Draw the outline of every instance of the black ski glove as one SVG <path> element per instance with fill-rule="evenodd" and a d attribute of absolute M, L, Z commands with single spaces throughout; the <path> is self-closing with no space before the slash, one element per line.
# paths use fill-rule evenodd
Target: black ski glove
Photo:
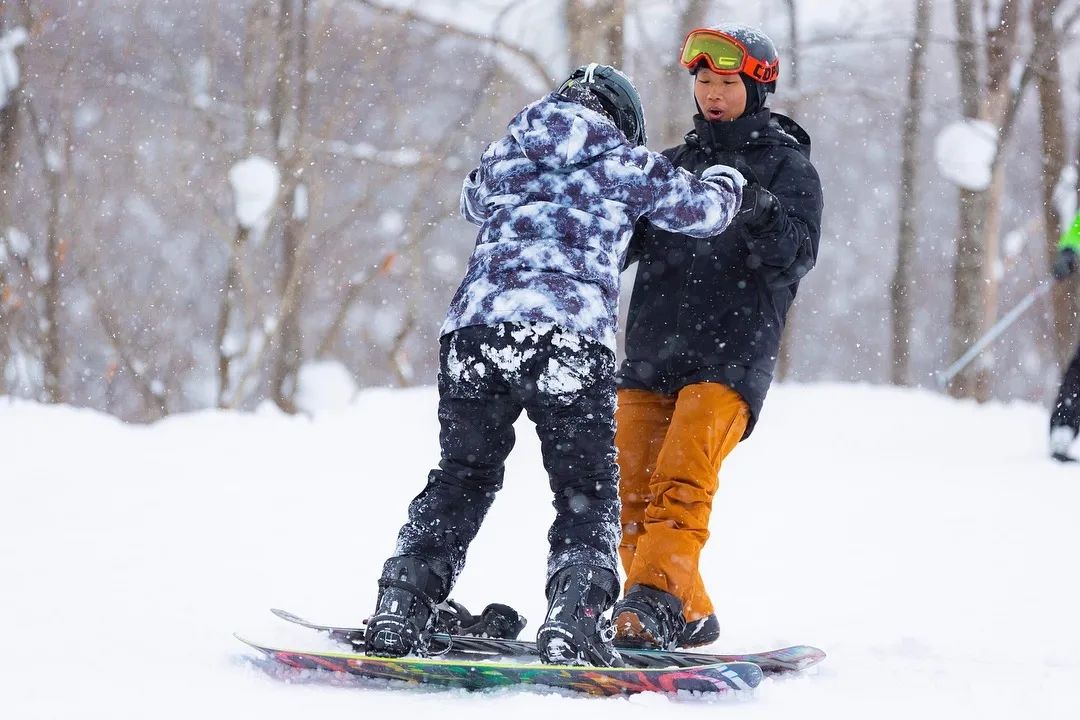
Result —
<path fill-rule="evenodd" d="M 743 190 L 743 196 L 742 205 L 736 219 L 741 222 L 750 234 L 756 237 L 763 237 L 773 234 L 779 223 L 779 217 L 781 210 L 779 202 L 773 194 L 759 184 L 745 186 Z"/>
<path fill-rule="evenodd" d="M 1059 281 L 1066 279 L 1076 271 L 1080 260 L 1075 250 L 1071 248 L 1062 248 L 1058 252 L 1052 268 L 1053 277 Z"/>

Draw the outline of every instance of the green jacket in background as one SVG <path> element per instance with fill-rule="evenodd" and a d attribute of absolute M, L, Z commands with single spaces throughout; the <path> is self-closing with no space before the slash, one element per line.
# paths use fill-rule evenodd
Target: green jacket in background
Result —
<path fill-rule="evenodd" d="M 1071 226 L 1062 236 L 1059 242 L 1058 250 L 1071 249 L 1080 255 L 1080 213 L 1078 213 Z"/>

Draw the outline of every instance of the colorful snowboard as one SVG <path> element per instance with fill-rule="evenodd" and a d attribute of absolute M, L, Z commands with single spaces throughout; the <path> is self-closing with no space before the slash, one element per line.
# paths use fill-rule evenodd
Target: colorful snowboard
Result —
<path fill-rule="evenodd" d="M 768 675 L 802 671 L 821 662 L 827 656 L 822 650 L 809 646 L 795 646 L 765 652 L 742 654 L 717 654 L 688 651 L 672 651 L 619 649 L 628 666 L 642 668 L 692 667 L 703 665 L 747 662 L 756 664 Z M 537 656 L 535 642 L 439 634 L 434 639 L 442 646 L 431 648 L 437 652 L 445 647 L 445 656 L 454 658 L 503 657 L 518 657 Z M 362 650 L 364 629 L 316 624 L 283 610 L 271 609 L 281 619 L 312 629 L 328 633 L 333 639 L 349 644 L 357 650 Z"/>
<path fill-rule="evenodd" d="M 376 679 L 390 679 L 472 690 L 521 685 L 557 688 L 597 695 L 616 695 L 646 692 L 673 693 L 684 691 L 711 693 L 750 690 L 762 681 L 762 673 L 759 667 L 751 663 L 714 664 L 681 668 L 607 668 L 490 662 L 439 660 L 427 658 L 376 658 L 358 654 L 301 651 L 267 647 L 236 636 L 243 642 L 276 661 L 296 668 L 326 670 Z"/>

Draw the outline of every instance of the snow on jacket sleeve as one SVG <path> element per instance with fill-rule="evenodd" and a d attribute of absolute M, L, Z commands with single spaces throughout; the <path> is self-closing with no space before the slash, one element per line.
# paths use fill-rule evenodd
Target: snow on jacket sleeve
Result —
<path fill-rule="evenodd" d="M 741 205 L 744 180 L 735 169 L 724 166 L 715 166 L 708 169 L 700 180 L 684 169 L 674 167 L 665 156 L 652 152 L 647 170 L 648 181 L 655 191 L 653 206 L 645 213 L 650 223 L 663 229 L 704 239 L 719 234 L 727 228 Z"/>
<path fill-rule="evenodd" d="M 795 156 L 775 173 L 776 181 L 768 188 L 778 200 L 780 211 L 772 228 L 757 235 L 746 233 L 748 247 L 761 261 L 762 265 L 774 271 L 769 284 L 773 286 L 788 285 L 804 277 L 816 263 L 822 210 L 822 197 L 820 179 L 812 164 L 801 155 Z"/>

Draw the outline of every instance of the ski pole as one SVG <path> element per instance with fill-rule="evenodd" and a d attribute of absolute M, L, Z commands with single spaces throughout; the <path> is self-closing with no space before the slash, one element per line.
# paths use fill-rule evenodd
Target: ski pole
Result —
<path fill-rule="evenodd" d="M 949 367 L 935 374 L 939 386 L 943 391 L 955 376 L 961 372 L 966 366 L 1010 326 L 1029 308 L 1052 288 L 1052 284 L 1043 280 L 1037 287 L 1030 292 L 1011 310 L 998 321 L 985 335 L 980 338 Z"/>

